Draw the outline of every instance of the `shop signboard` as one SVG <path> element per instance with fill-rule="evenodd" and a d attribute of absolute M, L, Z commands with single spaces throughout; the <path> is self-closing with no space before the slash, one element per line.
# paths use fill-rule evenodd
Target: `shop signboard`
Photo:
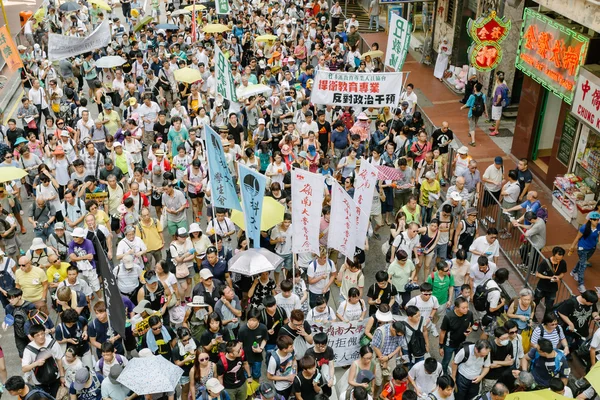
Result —
<path fill-rule="evenodd" d="M 573 148 L 574 148 L 575 138 L 578 124 L 577 119 L 570 114 L 567 114 L 565 120 L 563 127 L 562 134 L 560 139 L 559 146 L 557 154 L 557 158 L 564 166 L 568 167 Z"/>
<path fill-rule="evenodd" d="M 583 122 L 587 124 L 596 131 L 600 132 L 600 78 L 584 68 L 581 68 L 572 105 L 572 113 Z"/>
<path fill-rule="evenodd" d="M 467 31 L 473 42 L 468 51 L 470 61 L 474 68 L 480 71 L 489 71 L 495 68 L 500 62 L 504 51 L 500 45 L 508 35 L 511 26 L 511 22 L 497 16 L 495 11 L 491 11 L 487 17 L 482 17 L 475 20 L 469 19 L 467 26 Z"/>
<path fill-rule="evenodd" d="M 547 16 L 526 7 L 516 62 L 516 67 L 547 89 L 551 91 L 568 104 L 572 103 L 580 67 L 585 61 L 589 43 L 589 38 L 555 21 Z"/>

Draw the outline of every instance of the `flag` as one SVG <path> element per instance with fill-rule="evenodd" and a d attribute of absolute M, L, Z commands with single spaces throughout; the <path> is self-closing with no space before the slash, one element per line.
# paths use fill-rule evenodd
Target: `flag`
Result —
<path fill-rule="evenodd" d="M 353 261 L 356 248 L 356 233 L 357 223 L 356 214 L 357 208 L 355 202 L 340 184 L 334 181 L 331 190 L 332 194 L 331 199 L 331 209 L 330 228 L 328 234 L 328 247 L 338 250 L 338 251 Z"/>
<path fill-rule="evenodd" d="M 403 179 L 403 175 L 402 171 L 396 168 L 382 165 L 378 166 L 377 167 L 377 171 L 378 169 L 379 173 L 378 179 L 381 180 L 394 180 L 392 181 Z"/>
<path fill-rule="evenodd" d="M 246 231 L 248 238 L 252 240 L 254 248 L 260 248 L 260 228 L 264 196 L 266 187 L 266 177 L 254 170 L 240 164 L 239 167 L 240 189 L 244 212 Z"/>
<path fill-rule="evenodd" d="M 319 246 L 320 226 L 322 203 L 324 195 L 324 176 L 320 174 L 311 173 L 295 167 L 292 171 L 291 191 L 292 201 L 292 251 L 297 254 L 300 253 L 310 253 L 319 254 Z"/>
<path fill-rule="evenodd" d="M 211 200 L 213 205 L 219 208 L 234 209 L 242 211 L 236 191 L 235 183 L 228 168 L 227 162 L 220 137 L 209 125 L 205 125 L 206 146 L 209 169 L 209 173 L 211 193 Z"/>
<path fill-rule="evenodd" d="M 237 97 L 231 67 L 229 62 L 221 51 L 217 44 L 214 48 L 215 49 L 214 62 L 215 66 L 216 88 L 216 92 L 224 98 L 233 102 L 238 102 Z"/>
<path fill-rule="evenodd" d="M 231 11 L 230 5 L 229 4 L 229 0 L 216 0 L 215 4 L 216 6 L 216 11 L 217 15 L 228 15 Z"/>
<path fill-rule="evenodd" d="M 192 42 L 194 42 L 194 43 L 198 40 L 197 35 L 197 17 L 195 5 L 195 0 L 193 1 L 192 12 L 192 19 L 191 32 Z"/>
<path fill-rule="evenodd" d="M 357 228 L 356 239 L 357 237 L 356 247 L 365 250 L 365 245 L 369 224 L 374 192 L 376 188 L 377 180 L 379 171 L 370 163 L 363 159 L 361 165 L 358 175 L 355 181 L 355 189 L 354 198 L 357 208 Z"/>
<path fill-rule="evenodd" d="M 11 71 L 15 71 L 18 69 L 23 67 L 23 63 L 13 40 L 9 34 L 6 26 L 0 27 L 0 51 L 7 64 Z"/>
<path fill-rule="evenodd" d="M 125 325 L 126 313 L 124 304 L 114 275 L 112 271 L 106 255 L 99 241 L 98 237 L 94 235 L 94 246 L 96 250 L 96 266 L 97 272 L 101 279 L 103 287 L 104 299 L 106 306 L 110 327 L 123 338 L 125 338 Z"/>

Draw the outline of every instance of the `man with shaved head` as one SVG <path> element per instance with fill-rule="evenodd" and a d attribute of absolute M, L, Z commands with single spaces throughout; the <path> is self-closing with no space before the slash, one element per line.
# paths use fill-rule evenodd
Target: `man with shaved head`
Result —
<path fill-rule="evenodd" d="M 454 140 L 454 133 L 449 128 L 448 122 L 444 121 L 441 127 L 435 130 L 432 135 L 430 140 L 432 145 L 432 149 L 438 148 L 442 159 L 442 171 L 444 171 L 444 176 L 441 182 L 442 185 L 446 185 L 444 179 L 447 179 L 446 173 L 448 161 L 449 144 Z"/>

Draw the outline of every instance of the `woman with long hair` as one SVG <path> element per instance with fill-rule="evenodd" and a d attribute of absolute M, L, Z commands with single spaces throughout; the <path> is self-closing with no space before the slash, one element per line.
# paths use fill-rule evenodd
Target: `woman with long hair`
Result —
<path fill-rule="evenodd" d="M 362 387 L 366 389 L 368 393 L 373 393 L 375 382 L 374 378 L 370 383 L 365 383 L 357 382 L 356 379 L 361 371 L 370 371 L 373 375 L 375 371 L 375 355 L 372 348 L 368 345 L 363 345 L 359 351 L 359 359 L 354 361 L 351 365 L 348 376 L 348 385 L 354 387 Z M 350 390 L 350 386 L 349 388 L 346 390 Z"/>
<path fill-rule="evenodd" d="M 181 386 L 181 399 L 188 399 L 188 395 L 190 390 L 191 371 L 196 362 L 195 360 L 196 356 L 196 344 L 189 329 L 184 327 L 177 328 L 177 338 L 176 349 L 172 352 L 173 356 L 173 363 L 183 369 L 183 373 L 179 382 Z"/>
<path fill-rule="evenodd" d="M 191 399 L 196 399 L 196 396 L 204 392 L 206 383 L 211 378 L 217 377 L 217 372 L 216 363 L 210 360 L 209 354 L 203 349 L 197 348 L 194 363 L 189 373 L 190 382 L 189 391 Z"/>
<path fill-rule="evenodd" d="M 593 255 L 596 249 L 600 235 L 600 230 L 598 229 L 598 225 L 600 218 L 600 213 L 595 211 L 594 211 L 589 214 L 589 219 L 586 224 L 581 226 L 569 250 L 569 256 L 577 250 L 579 260 L 575 267 L 570 274 L 578 283 L 578 288 L 580 292 L 584 292 L 586 289 L 584 285 L 584 274 L 587 267 L 587 262 Z"/>

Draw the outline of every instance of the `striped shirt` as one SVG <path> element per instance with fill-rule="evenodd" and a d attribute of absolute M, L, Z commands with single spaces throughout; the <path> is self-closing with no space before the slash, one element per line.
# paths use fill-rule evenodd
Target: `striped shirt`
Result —
<path fill-rule="evenodd" d="M 544 329 L 543 325 L 540 325 L 533 330 L 531 340 L 531 344 L 537 344 L 540 338 L 546 339 L 552 342 L 554 349 L 558 348 L 558 344 L 565 339 L 563 330 L 561 326 L 557 326 L 553 331 L 549 333 Z"/>
<path fill-rule="evenodd" d="M 390 331 L 391 323 L 388 323 L 376 329 L 373 336 L 372 347 L 376 347 L 379 348 L 383 356 L 386 356 L 390 354 L 395 350 L 400 347 L 402 347 L 403 336 L 393 336 Z"/>

